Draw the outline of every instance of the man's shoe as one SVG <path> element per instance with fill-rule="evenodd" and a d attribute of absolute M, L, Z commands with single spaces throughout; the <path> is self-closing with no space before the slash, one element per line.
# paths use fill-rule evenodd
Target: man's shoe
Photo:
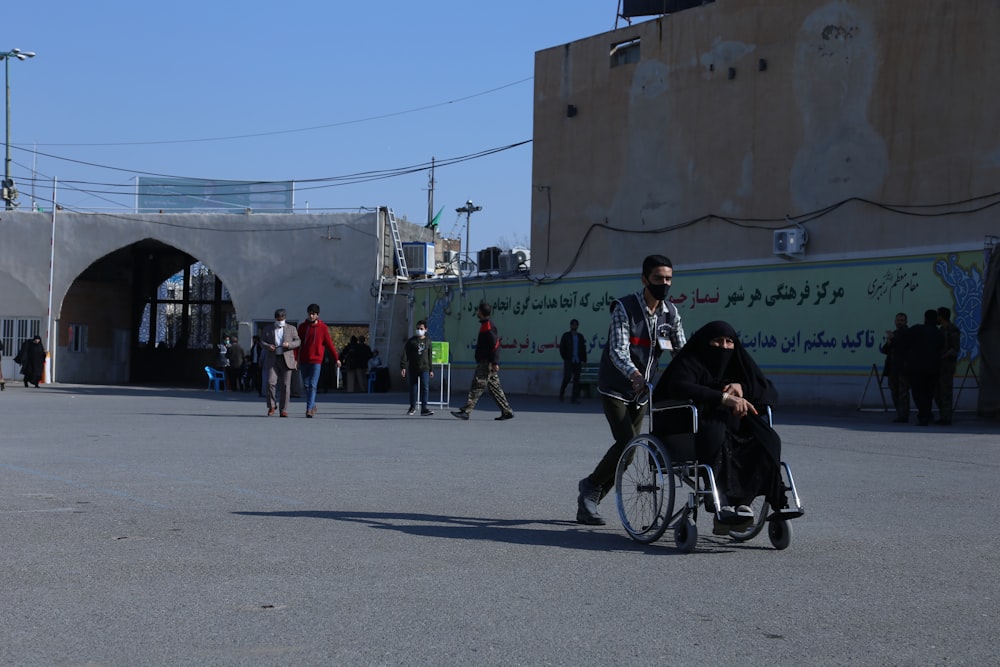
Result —
<path fill-rule="evenodd" d="M 565 399 L 563 395 L 560 395 L 559 398 L 559 402 L 564 402 Z"/>
<path fill-rule="evenodd" d="M 938 425 L 942 425 L 949 426 L 953 423 L 951 419 L 939 419 L 934 421 L 934 424 Z"/>
<path fill-rule="evenodd" d="M 514 418 L 514 414 L 511 412 L 512 413 L 501 414 L 501 416 L 495 418 L 496 421 L 508 420 Z"/>
<path fill-rule="evenodd" d="M 463 410 L 458 410 L 450 412 L 455 417 L 462 420 L 469 420 L 469 413 Z"/>
<path fill-rule="evenodd" d="M 755 517 L 753 510 L 749 506 L 741 505 L 737 507 L 731 506 L 724 506 L 720 509 L 718 518 L 721 523 L 728 525 L 734 525 L 744 523 L 748 520 L 753 521 Z"/>
<path fill-rule="evenodd" d="M 280 410 L 280 417 L 287 418 L 288 416 L 288 415 L 287 411 L 282 410 L 281 412 Z"/>
<path fill-rule="evenodd" d="M 598 526 L 605 525 L 605 521 L 601 516 L 589 514 L 582 506 L 580 506 L 577 513 L 576 520 L 579 524 Z"/>
<path fill-rule="evenodd" d="M 580 399 L 576 398 L 572 399 L 571 398 L 571 403 L 574 404 L 579 404 L 581 403 Z"/>
<path fill-rule="evenodd" d="M 424 409 L 420 412 L 421 416 L 430 416 L 434 414 L 434 412 L 428 409 Z"/>
<path fill-rule="evenodd" d="M 713 535 L 725 536 L 733 532 L 737 533 L 744 532 L 752 526 L 754 521 L 753 519 L 742 519 L 737 523 L 725 523 L 713 517 Z"/>
<path fill-rule="evenodd" d="M 909 419 L 903 418 L 896 418 L 891 421 L 894 423 L 907 423 Z"/>
<path fill-rule="evenodd" d="M 410 416 L 414 415 L 416 412 L 415 408 L 411 408 L 407 410 L 407 415 Z"/>
<path fill-rule="evenodd" d="M 275 409 L 273 408 L 268 408 L 267 415 L 268 416 L 270 417 L 271 416 L 275 413 Z"/>
<path fill-rule="evenodd" d="M 598 504 L 600 500 L 600 489 L 593 486 L 588 478 L 583 478 L 578 484 L 578 510 L 576 519 L 578 523 L 589 525 L 605 525 L 605 520 L 601 516 L 598 509 Z"/>

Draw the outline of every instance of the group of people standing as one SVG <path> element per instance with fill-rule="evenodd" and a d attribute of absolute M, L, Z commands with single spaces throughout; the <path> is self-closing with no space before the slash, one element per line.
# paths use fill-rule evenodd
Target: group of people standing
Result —
<path fill-rule="evenodd" d="M 251 359 L 259 361 L 266 383 L 267 416 L 288 417 L 293 370 L 299 369 L 306 400 L 305 417 L 312 418 L 316 413 L 316 396 L 322 364 L 328 354 L 338 369 L 342 366 L 342 357 L 358 354 L 357 358 L 365 358 L 370 373 L 372 362 L 379 359 L 376 350 L 364 355 L 357 352 L 365 339 L 353 338 L 342 355 L 336 350 L 327 325 L 319 318 L 320 308 L 316 303 L 307 306 L 307 319 L 296 328 L 286 322 L 286 309 L 277 309 L 274 314 L 274 325 L 264 328 L 251 349 Z M 513 419 L 514 414 L 499 381 L 499 333 L 490 320 L 491 306 L 483 302 L 477 309 L 480 328 L 476 350 L 477 365 L 469 395 L 464 406 L 451 414 L 466 421 L 483 393 L 487 389 L 502 410 L 497 420 Z M 400 373 L 409 385 L 409 415 L 414 415 L 419 401 L 421 416 L 434 415 L 428 406 L 429 382 L 433 376 L 432 347 L 425 319 L 416 324 L 415 333 L 406 341 L 400 360 Z"/>
<path fill-rule="evenodd" d="M 246 352 L 240 344 L 237 335 L 225 335 L 217 347 L 217 354 L 216 367 L 224 373 L 226 384 L 231 391 L 237 391 L 243 389 L 249 389 L 250 371 Z"/>
<path fill-rule="evenodd" d="M 367 343 L 364 336 L 351 336 L 349 343 L 341 350 L 340 357 L 342 364 L 346 390 L 350 393 L 362 393 L 367 391 L 367 383 L 370 361 L 375 357 L 375 353 Z"/>
<path fill-rule="evenodd" d="M 886 339 L 879 351 L 886 355 L 883 376 L 887 378 L 896 415 L 893 422 L 908 423 L 911 410 L 911 400 L 917 408 L 917 423 L 924 427 L 933 421 L 933 403 L 938 405 L 939 417 L 932 423 L 951 426 L 954 412 L 953 397 L 953 382 L 961 346 L 961 332 L 951 321 L 951 310 L 946 307 L 925 310 L 922 324 L 908 326 L 907 313 L 896 313 L 894 320 L 894 330 L 886 331 Z"/>

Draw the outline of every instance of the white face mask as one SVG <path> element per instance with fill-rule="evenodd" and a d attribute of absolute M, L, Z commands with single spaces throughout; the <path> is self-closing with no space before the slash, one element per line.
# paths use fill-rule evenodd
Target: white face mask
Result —
<path fill-rule="evenodd" d="M 284 325 L 284 320 L 279 320 L 275 321 L 275 327 L 280 327 Z"/>
<path fill-rule="evenodd" d="M 424 337 L 426 334 L 426 330 L 424 329 L 420 328 L 416 329 L 416 335 L 420 337 Z"/>

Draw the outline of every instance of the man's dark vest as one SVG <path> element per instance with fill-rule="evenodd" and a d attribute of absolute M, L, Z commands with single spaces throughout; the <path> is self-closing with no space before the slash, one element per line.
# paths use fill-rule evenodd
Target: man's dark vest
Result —
<path fill-rule="evenodd" d="M 666 314 L 658 308 L 656 325 L 652 333 L 649 329 L 646 306 L 638 294 L 629 294 L 615 301 L 612 305 L 620 303 L 625 310 L 629 324 L 629 344 L 630 356 L 633 363 L 649 383 L 656 368 L 659 357 L 662 351 L 657 343 L 656 332 L 668 326 L 672 306 L 668 301 Z M 598 377 L 598 389 L 600 393 L 610 395 L 629 402 L 635 398 L 630 379 L 626 378 L 611 362 L 609 351 L 611 337 L 609 328 L 608 344 L 602 351 Z"/>

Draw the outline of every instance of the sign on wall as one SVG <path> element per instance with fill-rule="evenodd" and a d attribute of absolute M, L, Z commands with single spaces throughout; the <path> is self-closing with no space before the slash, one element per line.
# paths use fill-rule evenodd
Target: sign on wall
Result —
<path fill-rule="evenodd" d="M 139 212 L 168 211 L 172 212 L 189 211 L 242 213 L 249 209 L 263 213 L 293 213 L 294 182 L 257 182 L 175 178 L 163 177 L 137 177 L 137 208 Z"/>
<path fill-rule="evenodd" d="M 721 319 L 732 323 L 759 364 L 769 373 L 864 374 L 884 359 L 879 349 L 898 311 L 906 313 L 911 324 L 922 323 L 924 310 L 946 306 L 953 311 L 952 319 L 962 333 L 959 372 L 979 355 L 977 332 L 981 315 L 984 278 L 982 251 L 756 267 L 686 271 L 678 265 L 669 297 L 679 310 L 687 337 L 707 322 Z M 466 284 L 464 294 L 453 284 L 415 288 L 415 309 L 425 308 L 432 339 L 450 341 L 453 364 L 472 364 L 478 326 L 474 311 L 481 300 L 493 304 L 493 320 L 501 333 L 502 363 L 509 367 L 560 366 L 558 342 L 574 317 L 580 321 L 579 330 L 588 341 L 588 361 L 596 362 L 606 342 L 610 306 L 617 297 L 641 289 L 638 267 L 633 277 L 567 279 L 541 285 L 523 281 Z"/>

